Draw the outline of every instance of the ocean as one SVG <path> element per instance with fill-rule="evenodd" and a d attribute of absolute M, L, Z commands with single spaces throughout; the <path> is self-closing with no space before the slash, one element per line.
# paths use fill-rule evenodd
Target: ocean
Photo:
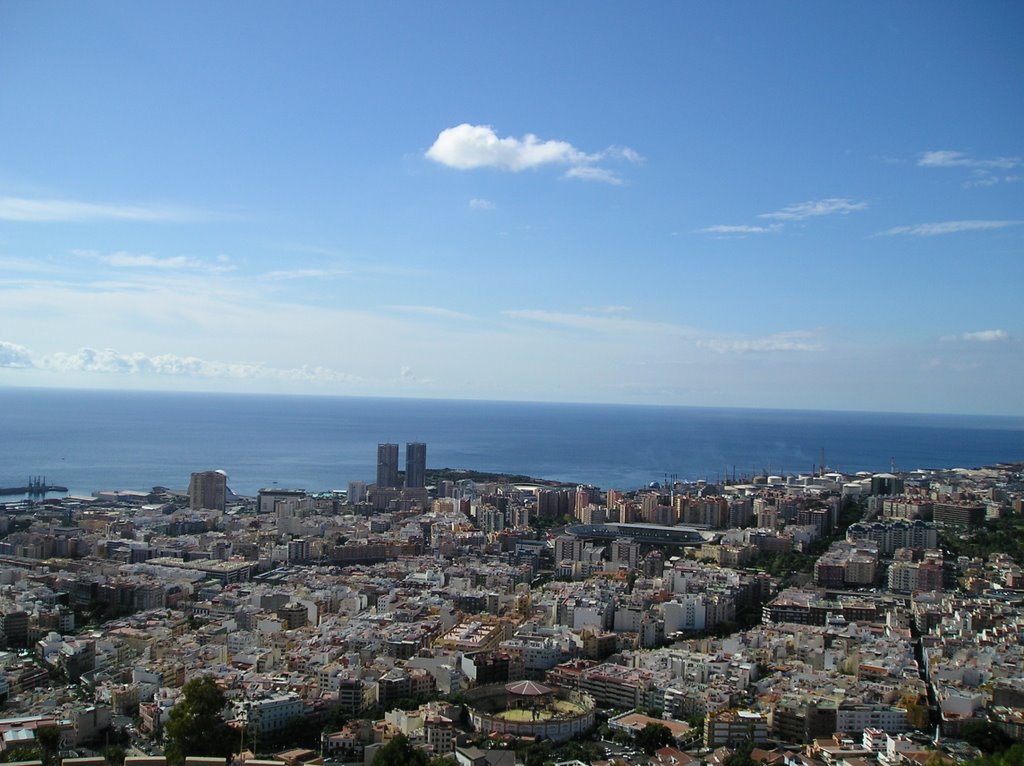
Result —
<path fill-rule="evenodd" d="M 558 481 L 593 484 L 604 488 L 633 489 L 667 478 L 714 480 L 732 474 L 808 472 L 819 463 L 822 449 L 829 468 L 846 472 L 980 466 L 997 462 L 1024 461 L 1024 417 L 1005 417 L 544 403 L 0 388 L 0 486 L 20 486 L 37 474 L 82 496 L 98 490 L 147 490 L 156 485 L 185 489 L 192 471 L 224 469 L 236 494 L 253 494 L 262 487 L 298 488 L 316 492 L 345 488 L 350 480 L 374 481 L 378 442 L 399 442 L 403 461 L 405 442 L 427 442 L 427 466 L 525 474 Z"/>

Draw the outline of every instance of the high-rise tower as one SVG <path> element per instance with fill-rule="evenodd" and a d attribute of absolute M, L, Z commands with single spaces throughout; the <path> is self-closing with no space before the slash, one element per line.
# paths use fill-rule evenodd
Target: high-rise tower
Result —
<path fill-rule="evenodd" d="M 194 510 L 198 509 L 225 510 L 227 493 L 227 474 L 221 470 L 196 472 L 191 474 L 189 486 L 189 507 Z"/>
<path fill-rule="evenodd" d="M 426 457 L 426 443 L 407 443 L 406 448 L 406 463 L 405 488 L 425 488 Z"/>
<path fill-rule="evenodd" d="M 399 457 L 399 444 L 383 443 L 378 445 L 377 452 L 377 472 L 376 483 L 378 487 L 395 488 L 399 486 L 398 473 Z"/>

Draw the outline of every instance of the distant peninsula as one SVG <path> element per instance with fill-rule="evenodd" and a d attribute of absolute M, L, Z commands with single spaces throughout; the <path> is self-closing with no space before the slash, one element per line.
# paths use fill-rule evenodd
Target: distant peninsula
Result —
<path fill-rule="evenodd" d="M 541 479 L 525 475 L 452 468 L 445 467 L 440 469 L 426 469 L 426 479 L 428 484 L 436 484 L 441 481 L 452 481 L 469 480 L 480 483 L 489 482 L 516 484 L 530 484 L 553 487 L 564 486 L 569 486 L 573 483 L 560 482 L 546 479 Z M 404 471 L 399 474 L 404 476 Z"/>

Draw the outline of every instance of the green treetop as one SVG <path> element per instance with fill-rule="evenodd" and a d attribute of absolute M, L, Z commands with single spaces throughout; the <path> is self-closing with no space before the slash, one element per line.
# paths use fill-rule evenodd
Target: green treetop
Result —
<path fill-rule="evenodd" d="M 169 766 L 181 766 L 187 756 L 225 757 L 231 753 L 234 739 L 223 718 L 224 695 L 211 676 L 204 676 L 190 680 L 183 686 L 181 698 L 171 710 L 166 728 L 166 743 L 165 753 Z"/>

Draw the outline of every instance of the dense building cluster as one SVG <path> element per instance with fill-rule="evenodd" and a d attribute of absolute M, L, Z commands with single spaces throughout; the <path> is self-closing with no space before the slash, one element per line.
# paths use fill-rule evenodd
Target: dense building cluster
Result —
<path fill-rule="evenodd" d="M 726 749 L 753 742 L 771 762 L 894 766 L 984 721 L 1019 739 L 1024 733 L 1024 570 L 1004 552 L 976 558 L 953 555 L 942 539 L 953 528 L 963 538 L 988 520 L 1022 513 L 1022 466 L 900 474 L 760 476 L 743 483 L 678 482 L 631 491 L 443 476 L 428 480 L 425 444 L 409 443 L 403 473 L 396 443 L 378 446 L 376 482 L 352 482 L 345 494 L 268 487 L 253 498 L 233 496 L 223 471 L 196 472 L 184 490 L 154 488 L 150 493 L 98 492 L 95 497 L 9 503 L 0 517 L 0 680 L 2 748 L 31 742 L 40 725 L 60 728 L 66 748 L 86 748 L 125 715 L 137 720 L 138 747 L 159 752 L 162 735 L 187 680 L 211 675 L 227 697 L 223 715 L 239 731 L 239 752 L 253 757 L 297 725 L 326 730 L 311 757 L 365 763 L 398 733 L 433 756 L 453 755 L 463 762 L 501 763 L 512 737 L 631 736 L 652 721 L 668 726 L 675 743 L 652 757 L 721 763 Z M 610 757 L 634 758 L 620 746 Z"/>

